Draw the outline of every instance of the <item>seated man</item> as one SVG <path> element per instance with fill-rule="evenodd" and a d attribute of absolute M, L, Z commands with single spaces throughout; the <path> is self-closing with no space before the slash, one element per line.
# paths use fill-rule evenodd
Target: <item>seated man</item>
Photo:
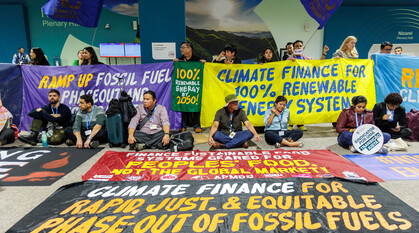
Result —
<path fill-rule="evenodd" d="M 66 136 L 63 129 L 71 125 L 71 111 L 68 106 L 64 104 L 60 104 L 60 92 L 55 89 L 51 89 L 48 94 L 49 104 L 44 106 L 41 108 L 33 109 L 28 115 L 33 118 L 30 128 L 31 132 L 30 136 L 20 136 L 18 137 L 21 141 L 32 145 L 36 145 L 38 141 L 38 136 L 41 129 L 47 131 L 48 144 L 56 145 L 64 143 L 66 139 Z"/>
<path fill-rule="evenodd" d="M 86 94 L 81 96 L 79 100 L 79 107 L 80 109 L 77 113 L 73 127 L 68 127 L 65 129 L 65 133 L 69 139 L 65 142 L 69 146 L 73 146 L 75 143 L 77 148 L 90 148 L 94 149 L 98 147 L 101 142 L 103 143 L 107 142 L 106 120 L 106 116 L 104 110 L 100 107 L 94 105 L 92 96 Z"/>
<path fill-rule="evenodd" d="M 260 137 L 255 130 L 253 126 L 248 119 L 245 112 L 238 107 L 238 103 L 239 99 L 233 94 L 232 94 L 225 97 L 225 101 L 226 103 L 223 108 L 219 109 L 216 113 L 214 121 L 209 134 L 208 144 L 214 149 L 226 148 L 228 149 L 232 148 L 236 148 L 240 146 L 247 148 L 247 141 L 251 139 L 255 136 L 255 140 L 259 142 Z M 249 130 L 242 131 L 242 121 Z"/>
<path fill-rule="evenodd" d="M 12 114 L 3 106 L 1 98 L 1 94 L 0 96 L 0 146 L 2 146 L 6 144 L 13 143 L 15 140 L 15 131 L 11 127 L 12 122 L 13 118 Z"/>
<path fill-rule="evenodd" d="M 128 127 L 128 143 L 135 146 L 136 151 L 148 148 L 153 149 L 168 149 L 170 138 L 169 134 L 170 130 L 170 124 L 168 114 L 166 108 L 162 105 L 158 105 L 156 101 L 156 95 L 153 91 L 149 90 L 144 93 L 143 99 L 143 103 L 137 107 L 137 114 L 132 118 L 130 123 Z"/>
<path fill-rule="evenodd" d="M 412 133 L 411 129 L 407 128 L 407 124 L 405 108 L 399 105 L 403 102 L 402 96 L 398 93 L 390 93 L 385 97 L 384 102 L 379 103 L 375 104 L 373 110 L 374 120 L 377 127 L 379 127 L 382 131 L 390 134 L 392 139 L 403 138 L 408 138 Z"/>

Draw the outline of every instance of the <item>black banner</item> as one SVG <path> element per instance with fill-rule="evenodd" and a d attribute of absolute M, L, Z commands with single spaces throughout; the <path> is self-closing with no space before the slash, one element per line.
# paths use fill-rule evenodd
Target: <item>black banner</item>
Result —
<path fill-rule="evenodd" d="M 101 150 L 102 148 L 91 150 L 72 148 L 66 148 L 0 148 L 0 186 L 49 186 L 62 177 L 76 168 Z"/>
<path fill-rule="evenodd" d="M 180 180 L 168 181 L 119 182 L 101 182 L 89 181 L 72 184 L 61 188 L 12 227 L 8 232 L 137 232 L 291 232 L 419 232 L 419 213 L 394 196 L 377 184 L 369 185 L 339 180 L 325 179 L 284 178 L 280 179 L 218 180 L 192 181 Z"/>

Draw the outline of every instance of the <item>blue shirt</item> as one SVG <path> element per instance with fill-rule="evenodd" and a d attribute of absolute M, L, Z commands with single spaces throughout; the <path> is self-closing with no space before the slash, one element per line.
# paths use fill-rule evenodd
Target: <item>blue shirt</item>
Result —
<path fill-rule="evenodd" d="M 288 127 L 288 123 L 290 118 L 290 112 L 286 107 L 280 115 L 275 115 L 270 126 L 267 125 L 267 123 L 268 119 L 271 114 L 271 109 L 266 109 L 264 117 L 265 131 L 268 130 L 281 130 L 286 131 Z M 282 117 L 282 121 L 281 119 Z"/>

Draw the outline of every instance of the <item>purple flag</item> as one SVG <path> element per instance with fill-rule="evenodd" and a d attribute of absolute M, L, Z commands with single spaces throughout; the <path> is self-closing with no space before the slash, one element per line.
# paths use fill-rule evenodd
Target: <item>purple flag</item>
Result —
<path fill-rule="evenodd" d="M 136 105 L 142 103 L 144 91 L 153 90 L 156 94 L 156 98 L 158 103 L 166 107 L 169 115 L 170 124 L 172 129 L 180 129 L 181 117 L 181 113 L 171 110 L 173 62 L 159 63 L 135 65 L 120 65 L 64 66 L 60 67 L 48 66 L 34 66 L 22 65 L 23 87 L 23 101 L 20 130 L 29 130 L 32 119 L 27 115 L 31 110 L 48 104 L 48 91 L 52 88 L 59 90 L 61 93 L 61 99 L 60 103 L 65 104 L 70 107 L 73 114 L 79 110 L 78 104 L 79 97 L 84 94 L 88 94 L 92 96 L 95 104 L 106 110 L 111 99 L 120 97 L 120 88 L 124 89 L 133 99 L 133 104 Z M 118 78 L 122 78 L 126 81 L 124 85 L 119 85 Z"/>
<path fill-rule="evenodd" d="M 343 0 L 301 0 L 301 2 L 310 16 L 317 21 L 320 25 L 317 29 L 322 29 L 328 20 L 331 16 L 336 10 L 339 7 Z"/>
<path fill-rule="evenodd" d="M 45 15 L 52 19 L 59 21 L 64 21 L 73 22 L 86 27 L 96 27 L 98 23 L 99 19 L 101 13 L 104 0 L 49 0 L 42 8 Z"/>

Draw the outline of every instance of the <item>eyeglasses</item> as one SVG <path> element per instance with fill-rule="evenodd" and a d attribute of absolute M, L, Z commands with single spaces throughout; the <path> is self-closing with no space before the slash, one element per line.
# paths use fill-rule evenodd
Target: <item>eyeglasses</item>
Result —
<path fill-rule="evenodd" d="M 183 46 L 179 49 L 184 49 L 189 48 L 187 46 Z"/>
<path fill-rule="evenodd" d="M 388 52 L 392 50 L 393 49 L 384 49 L 384 51 L 388 51 Z"/>

